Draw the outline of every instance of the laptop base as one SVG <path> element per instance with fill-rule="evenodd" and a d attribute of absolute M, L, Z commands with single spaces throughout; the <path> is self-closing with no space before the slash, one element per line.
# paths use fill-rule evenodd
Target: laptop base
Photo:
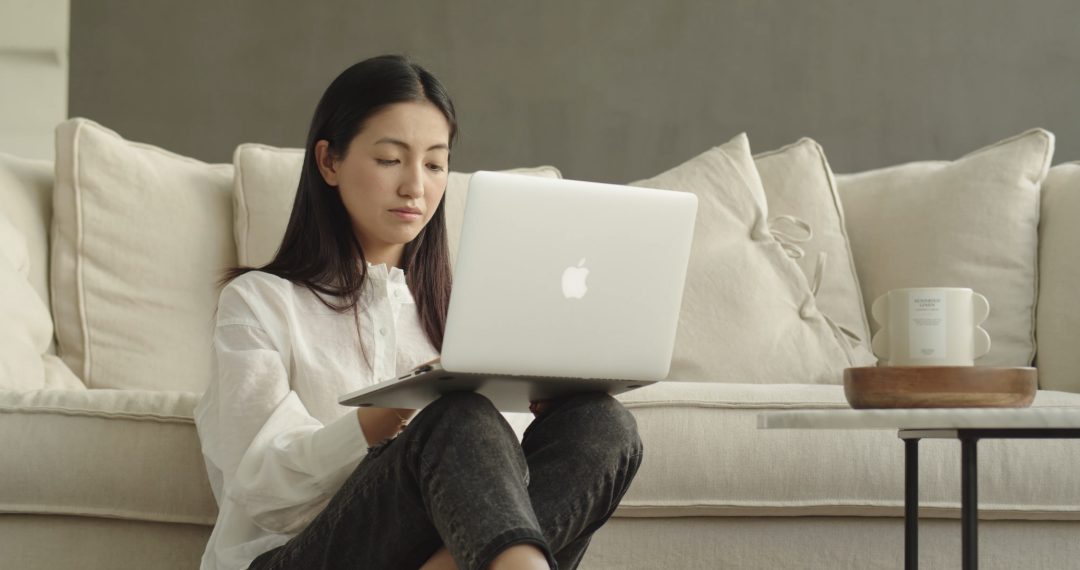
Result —
<path fill-rule="evenodd" d="M 430 369 L 405 378 L 379 383 L 343 396 L 338 401 L 344 406 L 420 409 L 435 400 L 444 393 L 454 391 L 475 391 L 487 397 L 500 412 L 528 412 L 530 401 L 548 399 L 582 392 L 604 392 L 613 395 L 656 383 L 652 381 L 494 375 L 477 373 L 458 373 L 447 371 L 437 364 Z"/>

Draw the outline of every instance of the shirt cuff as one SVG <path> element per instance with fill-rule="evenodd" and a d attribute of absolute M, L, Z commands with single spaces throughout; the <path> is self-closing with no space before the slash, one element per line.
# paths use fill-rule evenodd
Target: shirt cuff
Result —
<path fill-rule="evenodd" d="M 367 452 L 368 444 L 361 428 L 355 409 L 352 410 L 318 430 L 312 436 L 312 446 L 320 462 L 324 473 L 341 474 L 340 480 L 344 481 L 344 476 L 352 472 Z"/>

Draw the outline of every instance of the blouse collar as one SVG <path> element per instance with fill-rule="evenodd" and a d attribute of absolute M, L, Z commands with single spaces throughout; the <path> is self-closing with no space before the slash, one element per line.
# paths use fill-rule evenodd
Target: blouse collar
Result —
<path fill-rule="evenodd" d="M 404 304 L 412 304 L 414 301 L 408 287 L 405 277 L 404 271 L 398 267 L 394 267 L 389 269 L 385 263 L 375 264 L 366 261 L 367 265 L 368 279 L 372 279 L 385 283 L 387 293 L 392 300 L 399 301 Z"/>

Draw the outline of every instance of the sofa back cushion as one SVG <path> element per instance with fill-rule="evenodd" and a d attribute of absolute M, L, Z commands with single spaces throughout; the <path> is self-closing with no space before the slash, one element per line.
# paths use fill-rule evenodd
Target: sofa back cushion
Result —
<path fill-rule="evenodd" d="M 3 293 L 0 297 L 0 390 L 29 391 L 46 388 L 67 389 L 85 389 L 84 385 L 57 356 L 47 350 L 52 347 L 53 324 L 47 307 L 31 283 L 31 256 L 22 232 L 0 211 L 0 289 Z"/>
<path fill-rule="evenodd" d="M 1045 389 L 1080 393 L 1080 297 L 1077 292 L 1080 287 L 1080 162 L 1059 165 L 1051 168 L 1042 187 L 1041 217 L 1039 229 L 1039 297 L 1037 315 L 1037 336 L 1038 348 L 1036 360 L 1039 370 L 1040 386 Z"/>
<path fill-rule="evenodd" d="M 841 383 L 843 369 L 850 365 L 850 357 L 818 307 L 803 274 L 771 233 L 767 221 L 766 197 L 745 133 L 655 177 L 633 183 L 640 186 L 695 193 L 699 199 L 697 220 L 669 380 L 775 383 Z"/>
<path fill-rule="evenodd" d="M 975 364 L 986 366 L 1029 366 L 1035 354 L 1035 313 L 1037 290 L 1037 258 L 1040 186 L 1047 173 L 1054 149 L 1054 135 L 1042 129 L 1033 129 L 951 161 L 917 162 L 837 177 L 858 274 L 867 308 L 879 296 L 892 289 L 911 287 L 968 287 L 988 297 L 991 313 L 984 325 L 991 338 L 991 350 Z M 880 324 L 872 323 L 875 332 Z"/>
<path fill-rule="evenodd" d="M 129 142 L 114 132 L 86 119 L 72 119 L 57 126 L 56 182 L 52 228 L 51 281 L 59 354 L 90 388 L 108 388 L 203 391 L 211 372 L 210 332 L 218 294 L 216 282 L 224 268 L 235 264 L 235 246 L 232 236 L 232 165 L 211 165 L 149 145 Z"/>
<path fill-rule="evenodd" d="M 272 260 L 280 245 L 293 205 L 300 177 L 305 150 L 297 148 L 280 148 L 254 143 L 246 143 L 238 146 L 233 153 L 234 176 L 234 230 L 238 264 L 245 266 L 262 266 Z"/>
<path fill-rule="evenodd" d="M 45 352 L 52 334 L 52 327 L 48 311 L 29 281 L 30 265 L 25 239 L 4 214 L 0 212 L 0 289 L 3 293 L 0 297 L 0 390 L 17 390 L 24 391 L 44 388 L 44 366 L 40 355 Z"/>
<path fill-rule="evenodd" d="M 52 197 L 54 181 L 53 163 L 45 160 L 26 159 L 0 152 L 0 215 L 4 215 L 25 240 L 25 246 L 28 251 L 29 281 L 47 309 L 51 304 L 48 284 L 49 270 L 48 256 L 49 250 L 49 226 L 52 213 Z M 50 353 L 55 354 L 54 343 L 50 341 Z"/>
<path fill-rule="evenodd" d="M 785 242 L 786 248 L 812 287 L 816 286 L 815 299 L 819 309 L 854 336 L 851 342 L 856 366 L 874 365 L 876 361 L 870 347 L 870 331 L 844 220 L 844 215 L 833 174 L 821 146 L 812 139 L 803 138 L 779 149 L 758 154 L 753 157 L 766 195 L 770 228 L 775 236 Z M 805 228 L 797 227 L 798 222 L 808 224 Z"/>
<path fill-rule="evenodd" d="M 304 149 L 278 148 L 260 144 L 241 144 L 234 153 L 235 179 L 235 235 L 238 261 L 241 265 L 257 267 L 267 264 L 273 259 L 282 241 L 293 206 L 304 158 Z M 448 178 L 444 205 L 451 262 L 455 261 L 470 174 L 451 171 Z M 559 178 L 562 174 L 555 168 L 548 165 L 534 168 L 521 168 L 507 171 L 537 176 Z"/>

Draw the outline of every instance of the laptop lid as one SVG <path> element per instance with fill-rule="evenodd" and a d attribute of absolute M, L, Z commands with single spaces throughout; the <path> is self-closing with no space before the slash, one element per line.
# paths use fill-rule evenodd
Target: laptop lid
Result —
<path fill-rule="evenodd" d="M 443 368 L 456 372 L 642 380 L 660 380 L 667 376 L 671 361 L 697 209 L 697 197 L 690 193 L 481 171 L 472 176 L 467 197 L 441 358 Z"/>

